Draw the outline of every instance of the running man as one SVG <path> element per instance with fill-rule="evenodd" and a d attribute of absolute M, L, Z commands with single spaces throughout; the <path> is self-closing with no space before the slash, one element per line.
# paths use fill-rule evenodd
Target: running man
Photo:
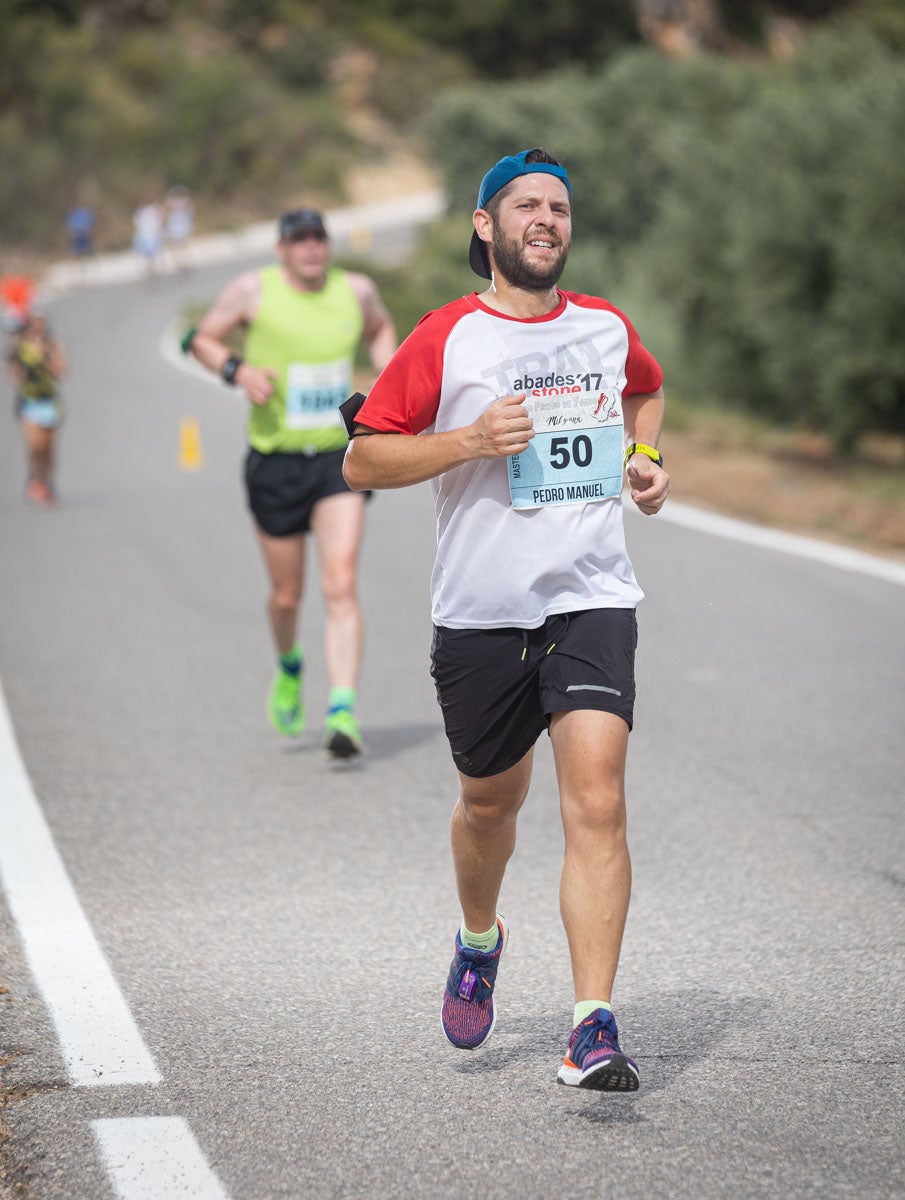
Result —
<path fill-rule="evenodd" d="M 45 316 L 31 312 L 24 320 L 23 326 L 11 337 L 8 354 L 8 370 L 15 389 L 15 408 L 26 449 L 27 463 L 26 499 L 49 509 L 54 507 L 57 499 L 54 480 L 57 431 L 64 417 L 58 384 L 66 371 L 66 358 L 61 342 L 53 333 Z"/>
<path fill-rule="evenodd" d="M 494 984 L 509 930 L 496 908 L 504 873 L 515 844 L 517 815 L 529 791 L 534 745 L 545 727 L 552 742 L 565 840 L 559 903 L 571 957 L 575 1007 L 560 1083 L 599 1090 L 634 1091 L 640 1082 L 637 1066 L 621 1049 L 610 1002 L 630 896 L 631 868 L 626 840 L 625 765 L 635 692 L 636 606 L 642 597 L 626 551 L 620 495 L 625 467 L 632 499 L 644 514 L 657 513 L 670 487 L 657 446 L 664 412 L 661 369 L 623 313 L 604 300 L 557 289 L 571 244 L 571 188 L 565 166 L 543 149 L 501 158 L 480 183 L 469 264 L 490 286 L 426 315 L 400 348 L 360 408 L 344 464 L 352 488 L 399 487 L 431 479 L 437 508 L 438 548 L 432 579 L 432 672 L 461 789 L 451 820 L 452 857 L 462 916 L 441 1009 L 447 1040 L 463 1050 L 482 1046 L 495 1027 Z"/>
<path fill-rule="evenodd" d="M 285 213 L 279 220 L 277 264 L 239 274 L 221 293 L 189 342 L 197 359 L 229 383 L 243 388 L 250 402 L 245 474 L 249 503 L 270 581 L 268 617 L 279 660 L 268 700 L 269 719 L 280 733 L 294 737 L 304 730 L 306 713 L 302 697 L 303 655 L 297 640 L 308 534 L 313 535 L 325 608 L 325 656 L 330 688 L 324 743 L 333 757 L 348 758 L 362 751 L 362 736 L 355 709 L 363 643 L 363 624 L 357 597 L 357 564 L 364 524 L 365 496 L 351 492 L 343 479 L 342 466 L 347 437 L 337 408 L 351 392 L 354 359 L 360 342 L 366 343 L 374 373 L 382 371 L 396 347 L 395 328 L 372 279 L 360 273 L 348 272 L 331 264 L 331 246 L 321 213 L 307 208 Z M 236 330 L 245 330 L 244 357 L 237 355 L 226 342 Z"/>

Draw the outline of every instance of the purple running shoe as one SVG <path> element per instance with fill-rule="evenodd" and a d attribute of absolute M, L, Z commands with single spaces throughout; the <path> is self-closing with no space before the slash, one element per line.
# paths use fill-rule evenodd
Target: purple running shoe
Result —
<path fill-rule="evenodd" d="M 495 950 L 487 953 L 463 947 L 458 932 L 455 941 L 455 954 L 450 967 L 441 1012 L 442 1027 L 446 1037 L 452 1045 L 464 1049 L 474 1049 L 484 1044 L 492 1033 L 496 1018 L 493 993 L 499 961 L 508 940 L 508 929 L 504 919 L 498 916 L 499 939 Z"/>
<path fill-rule="evenodd" d="M 640 1079 L 637 1064 L 621 1051 L 618 1041 L 618 1031 L 614 1015 L 605 1009 L 598 1009 L 573 1029 L 564 1061 L 558 1072 L 558 1081 L 566 1085 L 596 1090 L 628 1092 L 638 1090 Z"/>

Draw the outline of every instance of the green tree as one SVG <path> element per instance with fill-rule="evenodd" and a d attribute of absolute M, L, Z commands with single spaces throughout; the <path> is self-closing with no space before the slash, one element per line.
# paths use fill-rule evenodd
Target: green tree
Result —
<path fill-rule="evenodd" d="M 704 56 L 676 63 L 648 50 L 621 56 L 602 72 L 583 76 L 559 73 L 533 84 L 502 84 L 479 92 L 458 90 L 442 96 L 426 126 L 435 159 L 444 168 L 454 208 L 470 212 L 482 173 L 502 154 L 543 142 L 566 160 L 574 187 L 573 218 L 577 239 L 564 282 L 573 288 L 642 299 L 669 331 L 670 377 L 688 399 L 715 399 L 787 424 L 804 424 L 828 432 L 840 449 L 849 449 L 863 430 L 905 430 L 905 341 L 896 331 L 905 307 L 905 169 L 899 148 L 905 128 L 905 63 L 876 40 L 848 28 L 824 34 L 792 62 L 739 64 Z"/>

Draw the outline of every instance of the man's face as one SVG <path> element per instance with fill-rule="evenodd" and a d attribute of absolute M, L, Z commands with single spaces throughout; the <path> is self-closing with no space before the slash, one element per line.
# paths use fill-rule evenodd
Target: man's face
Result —
<path fill-rule="evenodd" d="M 330 254 L 330 243 L 324 236 L 314 232 L 301 232 L 288 239 L 282 239 L 279 244 L 280 258 L 292 278 L 302 285 L 318 285 L 323 279 Z"/>
<path fill-rule="evenodd" d="M 564 269 L 571 243 L 571 208 L 568 190 L 560 179 L 545 173 L 533 173 L 516 179 L 501 199 L 497 216 L 493 226 L 490 248 L 495 268 L 512 286 L 535 291 L 546 291 L 557 283 Z"/>

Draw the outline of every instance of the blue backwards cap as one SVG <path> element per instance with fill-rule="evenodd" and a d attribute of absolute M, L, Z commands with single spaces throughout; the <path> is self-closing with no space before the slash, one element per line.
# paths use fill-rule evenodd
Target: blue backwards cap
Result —
<path fill-rule="evenodd" d="M 485 208 L 488 201 L 504 187 L 518 177 L 534 173 L 544 173 L 552 175 L 562 180 L 571 196 L 571 187 L 565 167 L 553 163 L 537 162 L 526 162 L 527 156 L 534 151 L 529 149 L 510 156 L 504 156 L 487 172 L 482 180 L 478 194 L 476 208 Z M 470 266 L 475 273 L 484 278 L 492 278 L 485 244 L 474 231 L 472 236 L 469 254 Z"/>

